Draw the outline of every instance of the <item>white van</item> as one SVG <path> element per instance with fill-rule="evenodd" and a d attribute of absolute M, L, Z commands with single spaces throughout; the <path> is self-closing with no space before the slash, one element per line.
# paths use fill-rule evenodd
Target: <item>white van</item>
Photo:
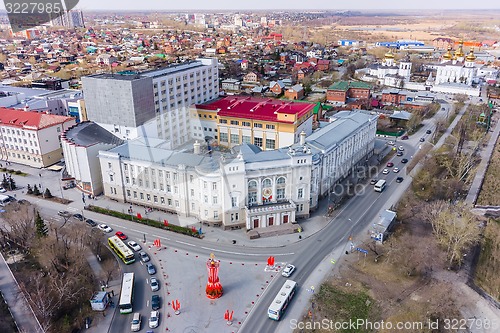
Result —
<path fill-rule="evenodd" d="M 374 186 L 374 190 L 377 192 L 381 192 L 385 189 L 386 185 L 386 180 L 379 180 Z"/>

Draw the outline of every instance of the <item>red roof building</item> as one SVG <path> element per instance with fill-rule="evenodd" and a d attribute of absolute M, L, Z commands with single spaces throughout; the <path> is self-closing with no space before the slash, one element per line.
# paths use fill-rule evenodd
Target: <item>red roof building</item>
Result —
<path fill-rule="evenodd" d="M 250 143 L 258 146 L 265 150 L 286 147 L 298 142 L 300 133 L 304 131 L 308 136 L 312 131 L 313 110 L 316 104 L 311 103 L 287 101 L 277 99 L 240 96 L 230 96 L 204 104 L 195 105 L 196 113 L 192 114 L 195 119 L 191 122 L 194 127 L 193 132 L 196 133 L 196 128 L 208 128 L 216 126 L 218 135 L 216 139 L 220 145 L 231 147 L 243 143 Z M 205 137 L 211 133 L 201 132 L 195 136 Z M 197 126 L 199 121 L 202 126 Z M 213 122 L 212 126 L 208 123 Z"/>
<path fill-rule="evenodd" d="M 63 158 L 62 149 L 60 145 L 60 137 L 63 132 L 76 123 L 75 119 L 71 117 L 53 115 L 31 111 L 25 111 L 8 108 L 0 108 L 0 159 L 7 161 L 18 163 L 40 168 L 52 165 L 58 162 Z"/>

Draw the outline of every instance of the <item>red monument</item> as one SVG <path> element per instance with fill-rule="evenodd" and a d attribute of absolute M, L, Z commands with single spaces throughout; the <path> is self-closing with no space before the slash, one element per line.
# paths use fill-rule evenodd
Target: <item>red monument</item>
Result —
<path fill-rule="evenodd" d="M 220 261 L 214 259 L 215 257 L 213 253 L 211 253 L 209 258 L 206 264 L 208 272 L 208 281 L 206 287 L 206 294 L 208 298 L 212 299 L 216 299 L 221 297 L 223 293 L 223 288 L 219 281 L 218 273 L 220 264 Z"/>

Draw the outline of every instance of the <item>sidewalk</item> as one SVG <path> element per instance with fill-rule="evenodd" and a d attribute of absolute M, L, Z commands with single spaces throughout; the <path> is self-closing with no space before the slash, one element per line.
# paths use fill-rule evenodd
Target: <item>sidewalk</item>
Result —
<path fill-rule="evenodd" d="M 31 307 L 21 291 L 19 286 L 2 254 L 0 252 L 0 290 L 3 294 L 6 302 L 13 316 L 17 326 L 20 332 L 28 332 L 32 333 L 44 332 Z"/>

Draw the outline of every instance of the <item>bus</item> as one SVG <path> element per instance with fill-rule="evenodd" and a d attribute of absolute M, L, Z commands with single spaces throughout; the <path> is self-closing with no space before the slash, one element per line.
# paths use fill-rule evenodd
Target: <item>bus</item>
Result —
<path fill-rule="evenodd" d="M 108 239 L 108 244 L 120 258 L 125 264 L 130 264 L 134 262 L 135 262 L 135 258 L 134 254 L 131 249 L 127 247 L 123 241 L 118 237 L 117 236 L 113 236 L 109 238 Z"/>
<path fill-rule="evenodd" d="M 269 318 L 279 321 L 281 317 L 285 311 L 288 305 L 295 293 L 297 285 L 296 281 L 290 280 L 286 280 L 286 281 L 273 301 L 270 305 L 268 309 L 268 314 Z"/>
<path fill-rule="evenodd" d="M 132 313 L 133 294 L 134 286 L 134 273 L 124 273 L 123 276 L 120 299 L 119 304 L 120 313 L 123 314 Z"/>
<path fill-rule="evenodd" d="M 381 192 L 385 189 L 386 185 L 386 180 L 379 180 L 374 186 L 374 190 L 377 192 Z"/>

